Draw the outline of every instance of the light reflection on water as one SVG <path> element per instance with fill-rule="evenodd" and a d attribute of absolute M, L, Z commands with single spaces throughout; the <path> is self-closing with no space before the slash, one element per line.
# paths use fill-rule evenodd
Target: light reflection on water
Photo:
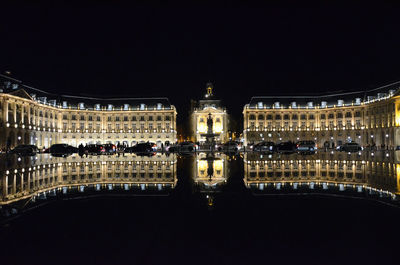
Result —
<path fill-rule="evenodd" d="M 188 172 L 196 190 L 203 194 L 211 207 L 214 193 L 227 191 L 224 187 L 231 178 L 239 179 L 235 185 L 245 187 L 254 195 L 302 194 L 321 193 L 345 196 L 359 196 L 388 201 L 396 205 L 399 192 L 400 165 L 397 152 L 380 151 L 373 153 L 359 153 L 321 152 L 309 155 L 294 154 L 287 155 L 251 153 L 228 155 L 221 153 L 200 153 L 186 156 L 159 154 L 152 156 L 137 156 L 132 154 L 121 156 L 96 156 L 80 157 L 75 155 L 67 157 L 56 157 L 46 154 L 42 154 L 32 157 L 2 156 L 0 166 L 0 202 L 3 214 L 9 215 L 32 204 L 52 198 L 62 198 L 72 196 L 89 196 L 109 193 L 123 195 L 158 196 L 166 196 L 179 191 L 175 189 L 178 183 Z"/>

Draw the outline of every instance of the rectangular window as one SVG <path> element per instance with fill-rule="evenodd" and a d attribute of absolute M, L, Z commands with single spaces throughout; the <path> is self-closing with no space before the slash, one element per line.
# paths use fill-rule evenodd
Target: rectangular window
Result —
<path fill-rule="evenodd" d="M 289 128 L 289 122 L 285 121 L 284 124 L 285 130 L 288 130 Z"/>

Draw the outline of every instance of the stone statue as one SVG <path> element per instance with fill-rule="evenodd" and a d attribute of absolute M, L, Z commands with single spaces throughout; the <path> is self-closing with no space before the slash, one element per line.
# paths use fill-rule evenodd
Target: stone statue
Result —
<path fill-rule="evenodd" d="M 213 122 L 212 118 L 211 113 L 207 114 L 210 116 L 207 118 L 207 130 L 208 128 L 207 132 L 208 134 L 212 134 L 213 132 L 212 130 L 213 126 Z"/>

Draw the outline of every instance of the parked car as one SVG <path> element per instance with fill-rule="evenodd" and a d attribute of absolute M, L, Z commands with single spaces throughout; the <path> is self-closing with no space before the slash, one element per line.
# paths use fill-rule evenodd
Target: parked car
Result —
<path fill-rule="evenodd" d="M 86 147 L 85 148 L 88 154 L 94 154 L 99 155 L 104 154 L 105 150 L 104 146 L 99 144 L 90 144 Z"/>
<path fill-rule="evenodd" d="M 346 143 L 338 147 L 339 152 L 340 151 L 351 152 L 357 152 L 362 150 L 362 148 L 358 143 L 354 142 L 349 142 L 351 143 Z"/>
<path fill-rule="evenodd" d="M 219 151 L 226 152 L 237 152 L 239 150 L 238 143 L 234 141 L 229 141 L 225 143 L 219 146 L 218 146 L 217 150 Z"/>
<path fill-rule="evenodd" d="M 254 145 L 253 146 L 253 151 L 258 152 L 273 152 L 275 149 L 275 144 L 273 142 L 263 141 Z"/>
<path fill-rule="evenodd" d="M 297 142 L 296 147 L 298 152 L 315 152 L 317 149 L 315 142 L 313 141 L 305 140 L 307 141 L 301 141 Z"/>
<path fill-rule="evenodd" d="M 9 152 L 12 153 L 22 155 L 35 155 L 40 152 L 39 151 L 37 147 L 38 146 L 32 145 L 18 145 L 13 149 Z"/>
<path fill-rule="evenodd" d="M 131 147 L 127 147 L 125 150 L 125 152 L 130 153 L 150 153 L 156 151 L 156 145 L 153 143 L 147 142 L 145 143 L 139 143 Z"/>
<path fill-rule="evenodd" d="M 292 142 L 288 141 L 290 142 L 283 142 L 276 145 L 276 151 L 280 153 L 294 153 L 296 150 L 296 144 Z"/>
<path fill-rule="evenodd" d="M 75 147 L 71 146 L 67 144 L 53 144 L 49 149 L 49 153 L 54 154 L 68 154 L 77 153 L 78 151 L 79 150 Z"/>
<path fill-rule="evenodd" d="M 104 153 L 107 154 L 112 154 L 116 153 L 117 148 L 116 147 L 114 144 L 105 144 L 103 145 L 104 149 Z"/>
<path fill-rule="evenodd" d="M 198 147 L 197 146 L 196 144 L 190 141 L 185 141 L 187 142 L 182 142 L 177 144 L 177 145 L 172 146 L 169 148 L 169 152 L 178 152 L 183 153 L 188 152 L 192 152 L 196 151 Z"/>

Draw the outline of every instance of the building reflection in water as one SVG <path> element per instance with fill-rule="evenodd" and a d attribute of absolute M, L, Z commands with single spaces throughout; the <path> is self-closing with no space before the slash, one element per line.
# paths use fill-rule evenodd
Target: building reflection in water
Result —
<path fill-rule="evenodd" d="M 321 152 L 311 155 L 286 155 L 250 153 L 243 154 L 243 161 L 237 156 L 231 157 L 221 153 L 199 153 L 191 160 L 190 168 L 193 180 L 199 193 L 207 198 L 209 206 L 213 205 L 216 192 L 227 191 L 238 185 L 243 185 L 242 181 L 234 181 L 226 185 L 228 178 L 241 179 L 242 175 L 241 171 L 242 165 L 244 170 L 244 184 L 255 195 L 283 194 L 292 193 L 307 194 L 315 192 L 335 195 L 368 197 L 397 203 L 397 196 L 400 192 L 400 152 L 379 151 L 374 153 L 366 152 L 349 154 L 340 152 Z M 21 157 L 10 155 L 0 157 L 0 210 L 16 206 L 20 210 L 31 202 L 35 203 L 51 197 L 88 196 L 105 192 L 148 195 L 168 195 L 175 188 L 177 181 L 177 156 L 160 154 L 152 156 L 138 156 L 129 154 L 124 156 L 98 156 L 80 157 L 75 155 L 64 158 L 56 157 L 46 154 L 30 157 Z"/>
<path fill-rule="evenodd" d="M 400 167 L 398 156 L 395 152 L 358 153 L 349 154 L 337 152 L 332 154 L 323 152 L 316 154 L 307 156 L 295 155 L 286 156 L 266 155 L 255 153 L 251 153 L 245 154 L 244 159 L 245 185 L 253 191 L 258 194 L 313 191 L 326 191 L 327 193 L 346 192 L 353 192 L 360 194 L 375 195 L 378 197 L 386 197 L 394 200 L 400 191 Z"/>
<path fill-rule="evenodd" d="M 64 158 L 55 157 L 45 154 L 32 157 L 3 156 L 2 160 L 6 162 L 0 165 L 0 205 L 8 204 L 25 199 L 30 198 L 34 200 L 38 197 L 41 198 L 59 194 L 67 194 L 73 192 L 78 192 L 110 190 L 114 190 L 144 193 L 162 193 L 174 188 L 177 180 L 176 174 L 176 156 L 172 155 L 169 156 L 158 154 L 154 156 L 137 156 L 133 155 L 117 156 L 91 156 L 82 158 L 76 155 Z"/>
<path fill-rule="evenodd" d="M 214 188 L 222 184 L 226 183 L 227 175 L 225 163 L 225 154 L 215 153 L 210 152 L 208 153 L 199 153 L 197 157 L 196 166 L 194 169 L 196 174 L 193 174 L 195 183 L 205 188 Z"/>

